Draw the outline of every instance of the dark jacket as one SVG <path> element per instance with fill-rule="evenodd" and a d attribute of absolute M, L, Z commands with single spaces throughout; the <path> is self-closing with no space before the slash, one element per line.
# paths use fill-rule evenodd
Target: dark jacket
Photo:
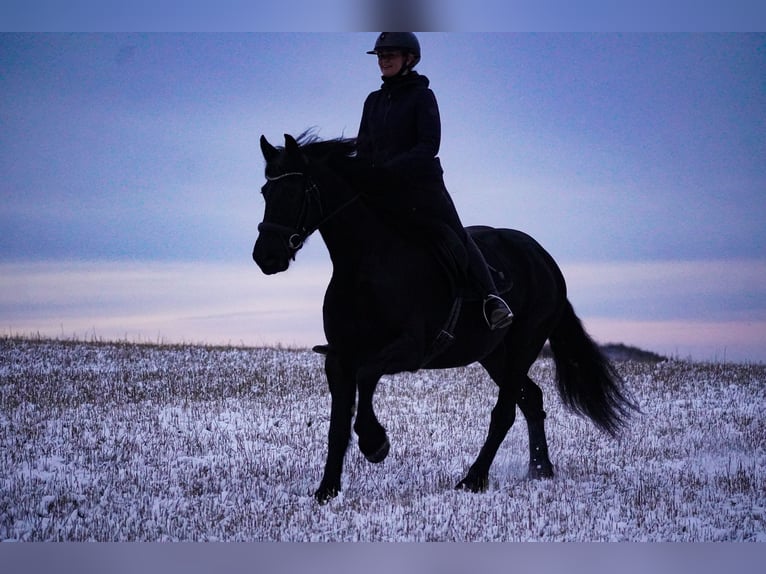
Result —
<path fill-rule="evenodd" d="M 357 157 L 375 166 L 391 170 L 397 174 L 415 179 L 441 178 L 442 170 L 437 156 L 440 144 L 441 126 L 438 105 L 434 94 L 429 88 L 429 78 L 414 71 L 404 76 L 384 80 L 381 89 L 370 93 L 364 104 L 357 141 Z"/>

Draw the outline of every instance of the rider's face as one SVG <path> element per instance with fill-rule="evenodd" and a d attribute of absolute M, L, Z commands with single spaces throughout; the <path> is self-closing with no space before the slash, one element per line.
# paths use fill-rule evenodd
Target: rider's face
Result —
<path fill-rule="evenodd" d="M 381 51 L 377 53 L 378 63 L 381 73 L 384 78 L 392 77 L 399 73 L 405 62 L 405 55 L 400 51 Z"/>

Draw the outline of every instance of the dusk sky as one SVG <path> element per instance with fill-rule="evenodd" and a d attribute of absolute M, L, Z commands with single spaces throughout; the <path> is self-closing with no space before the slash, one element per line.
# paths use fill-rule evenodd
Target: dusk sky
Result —
<path fill-rule="evenodd" d="M 296 135 L 313 126 L 321 137 L 356 136 L 364 97 L 381 84 L 374 57 L 366 55 L 377 35 L 368 33 L 298 33 L 190 34 L 154 33 L 0 34 L 0 328 L 3 333 L 221 343 L 308 345 L 323 342 L 320 304 L 331 266 L 318 233 L 286 274 L 263 276 L 250 258 L 262 212 L 263 162 L 257 141 L 261 134 L 280 145 L 285 132 Z M 518 228 L 537 238 L 562 266 L 575 309 L 598 342 L 623 342 L 669 355 L 705 360 L 766 361 L 766 34 L 476 33 L 419 33 L 424 56 L 417 70 L 429 77 L 440 104 L 443 128 L 441 154 L 446 181 L 464 223 Z"/>

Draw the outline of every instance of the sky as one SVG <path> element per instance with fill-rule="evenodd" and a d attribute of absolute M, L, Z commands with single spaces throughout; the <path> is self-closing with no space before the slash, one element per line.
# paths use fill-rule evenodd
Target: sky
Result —
<path fill-rule="evenodd" d="M 95 33 L 1 33 L 0 48 L 0 333 L 156 341 L 308 346 L 323 341 L 320 302 L 332 269 L 319 235 L 312 238 L 287 273 L 269 278 L 250 259 L 262 212 L 263 161 L 257 141 L 262 133 L 275 144 L 312 127 L 324 138 L 356 135 L 364 97 L 381 83 L 374 58 L 365 54 L 375 42 L 374 32 L 134 33 L 112 31 Z M 702 360 L 766 361 L 766 33 L 576 33 L 552 32 L 420 32 L 423 58 L 417 69 L 428 77 L 439 101 L 442 123 L 441 158 L 448 187 L 464 223 L 518 228 L 534 236 L 556 258 L 568 280 L 570 301 L 598 342 L 623 342 L 672 356 Z"/>

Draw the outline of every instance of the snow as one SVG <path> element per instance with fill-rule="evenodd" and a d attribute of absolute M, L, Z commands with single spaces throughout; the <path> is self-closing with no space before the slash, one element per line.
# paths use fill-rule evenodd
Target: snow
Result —
<path fill-rule="evenodd" d="M 388 460 L 371 466 L 357 450 L 354 436 L 347 455 L 341 496 L 322 507 L 312 499 L 324 465 L 330 404 L 321 357 L 304 350 L 85 343 L 0 338 L 0 539 L 26 541 L 739 541 L 766 542 L 766 372 L 763 365 L 706 364 L 674 361 L 657 364 L 618 362 L 617 366 L 643 410 L 619 441 L 612 440 L 587 421 L 564 410 L 555 391 L 553 362 L 538 360 L 530 375 L 545 391 L 549 444 L 557 477 L 543 481 L 526 481 L 527 445 L 524 418 L 519 414 L 491 469 L 489 491 L 478 495 L 454 490 L 483 443 L 497 391 L 479 366 L 385 377 L 377 389 L 376 409 L 393 445 Z"/>

